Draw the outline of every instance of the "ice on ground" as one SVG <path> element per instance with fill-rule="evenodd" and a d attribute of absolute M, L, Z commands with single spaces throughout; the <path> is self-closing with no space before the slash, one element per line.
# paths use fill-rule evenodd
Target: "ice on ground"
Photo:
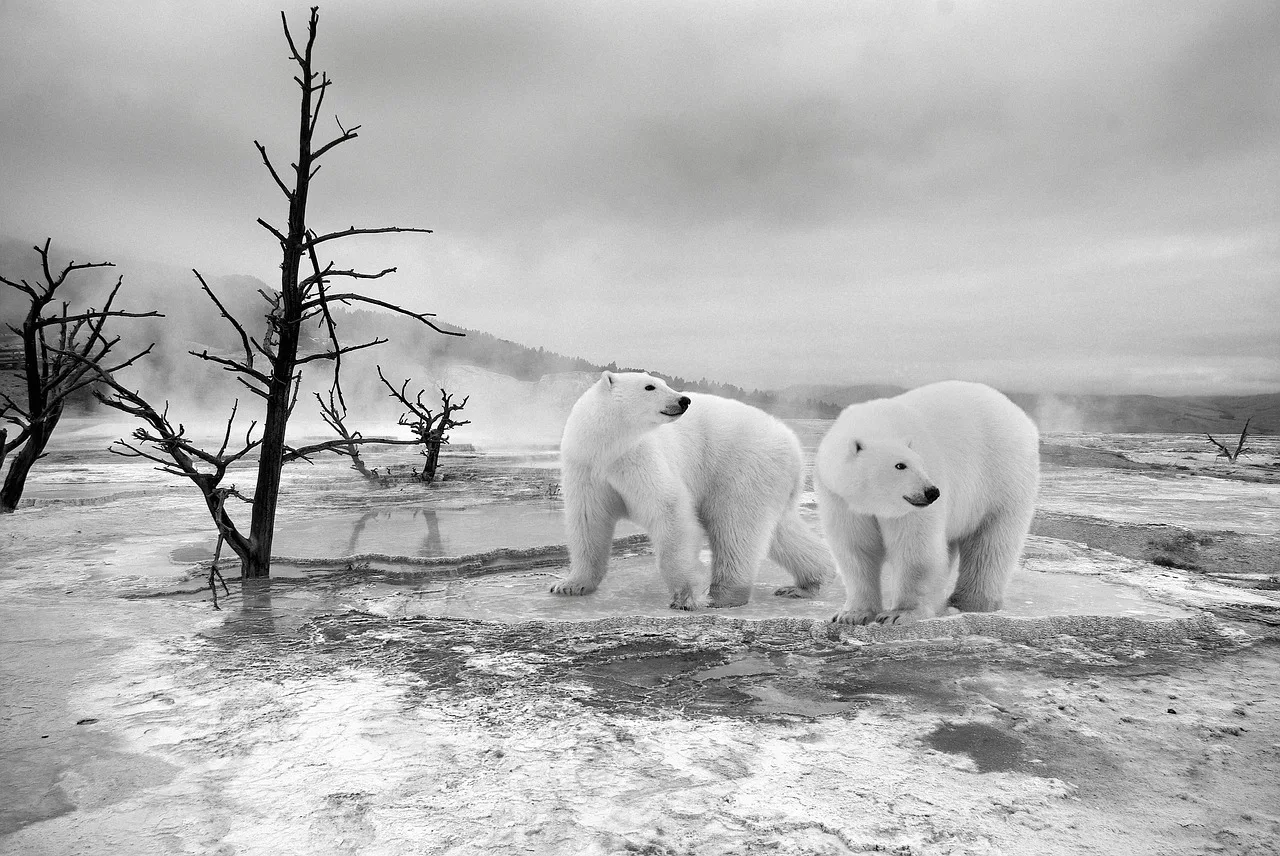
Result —
<path fill-rule="evenodd" d="M 397 580 L 395 565 L 382 565 L 392 571 L 374 581 L 367 576 L 328 574 L 322 597 L 335 597 L 334 609 L 342 604 L 374 613 L 404 617 L 442 617 L 491 621 L 584 621 L 620 616 L 671 617 L 670 596 L 658 574 L 653 555 L 646 550 L 613 557 L 608 574 L 597 591 L 582 597 L 551 596 L 547 589 L 568 568 L 564 566 L 498 573 L 467 579 Z M 1006 596 L 1004 615 L 1021 618 L 1055 615 L 1125 616 L 1158 619 L 1189 616 L 1186 608 L 1153 600 L 1141 590 L 1100 576 L 1115 565 L 1109 558 L 1081 547 L 1058 550 L 1039 548 L 1031 564 L 1014 575 Z M 778 598 L 773 591 L 792 582 L 784 570 L 770 563 L 763 568 L 746 606 L 705 611 L 709 614 L 734 619 L 790 618 L 826 621 L 843 605 L 844 591 L 839 580 L 832 580 L 815 599 Z"/>
<path fill-rule="evenodd" d="M 673 613 L 650 552 L 634 538 L 620 549 L 601 591 L 587 598 L 551 597 L 548 581 L 564 570 L 563 537 L 544 457 L 452 460 L 469 477 L 433 486 L 370 487 L 335 462 L 290 471 L 277 545 L 320 563 L 278 564 L 266 585 L 233 585 L 215 613 L 203 585 L 213 540 L 199 497 L 133 463 L 59 451 L 37 475 L 35 503 L 0 521 L 0 692 L 0 851 L 34 856 L 201 853 L 341 854 L 642 853 L 916 854 L 1275 853 L 1280 844 L 1276 766 L 1280 704 L 1280 653 L 1202 612 L 1225 603 L 1275 603 L 1275 593 L 1243 590 L 1064 541 L 1032 537 L 1002 614 L 938 619 L 924 627 L 818 632 L 841 599 L 837 581 L 816 602 L 775 599 L 786 573 L 767 566 L 747 608 Z M 1127 478 L 1092 469 L 1080 477 L 1046 477 L 1043 503 L 1103 520 L 1150 495 L 1144 514 L 1193 517 L 1199 530 L 1266 491 L 1225 494 L 1198 480 Z"/>
<path fill-rule="evenodd" d="M 1274 536 L 1280 516 L 1280 484 L 1262 484 L 1201 476 L 1161 477 L 1121 470 L 1083 469 L 1059 469 L 1044 471 L 1037 509 L 1056 513 L 1084 515 L 1126 523 L 1164 523 L 1202 531 L 1232 531 Z"/>

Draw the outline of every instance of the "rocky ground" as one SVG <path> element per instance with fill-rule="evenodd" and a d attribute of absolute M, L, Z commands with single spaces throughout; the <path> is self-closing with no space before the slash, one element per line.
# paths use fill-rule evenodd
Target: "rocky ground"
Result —
<path fill-rule="evenodd" d="M 1030 571 L 1091 575 L 1150 599 L 1149 613 L 957 616 L 907 628 L 838 629 L 810 618 L 744 619 L 726 613 L 571 621 L 399 617 L 369 608 L 335 610 L 314 598 L 319 579 L 304 569 L 261 586 L 232 585 L 217 613 L 201 588 L 203 566 L 173 561 L 174 548 L 208 536 L 202 510 L 186 494 L 139 489 L 122 498 L 36 504 L 0 522 L 0 667 L 5 721 L 0 746 L 0 853 L 418 854 L 563 853 L 602 854 L 1271 854 L 1280 849 L 1280 637 L 1275 628 L 1275 535 L 1114 520 L 1090 507 L 1040 513 L 1026 559 Z M 508 460 L 494 470 L 477 461 L 455 489 L 493 501 L 548 492 L 545 466 Z M 424 581 L 477 573 L 555 574 L 555 552 L 535 551 L 479 563 L 437 563 L 414 570 Z M 1139 464 L 1139 477 L 1179 479 L 1173 463 L 1133 460 L 1131 450 L 1080 447 L 1088 474 L 1107 475 L 1096 450 Z M 376 606 L 382 590 L 346 573 L 344 593 Z M 1052 476 L 1071 464 L 1047 455 L 1046 491 L 1072 483 Z"/>

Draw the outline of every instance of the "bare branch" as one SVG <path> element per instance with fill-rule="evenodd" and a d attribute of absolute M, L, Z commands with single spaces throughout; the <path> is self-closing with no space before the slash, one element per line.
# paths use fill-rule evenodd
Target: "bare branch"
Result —
<path fill-rule="evenodd" d="M 308 288 L 313 284 L 332 278 L 341 277 L 357 279 L 377 279 L 392 273 L 396 272 L 397 268 L 391 267 L 376 273 L 368 273 L 351 270 L 334 270 L 332 263 L 321 272 L 315 273 L 301 281 L 300 285 L 304 288 Z M 313 305 L 304 304 L 304 310 L 312 307 Z"/>
<path fill-rule="evenodd" d="M 308 137 L 314 136 L 325 94 L 332 81 L 329 80 L 326 73 L 321 72 L 321 82 L 313 89 L 317 93 L 317 97 L 312 109 L 312 113 L 308 129 Z M 316 170 L 312 170 L 311 176 L 314 176 Z"/>
<path fill-rule="evenodd" d="M 253 370 L 253 351 L 250 346 L 251 340 L 244 328 L 236 318 L 229 312 L 197 270 L 193 268 L 193 273 L 199 282 L 201 287 L 218 309 L 220 313 L 234 328 L 240 337 L 246 357 L 245 362 L 249 371 L 260 377 L 262 375 Z"/>
<path fill-rule="evenodd" d="M 111 375 L 130 366 L 151 352 L 155 346 L 153 342 L 147 348 L 118 364 L 108 368 L 101 368 L 101 363 L 110 347 L 105 347 L 98 355 L 87 357 L 95 370 Z M 96 376 L 85 380 L 79 379 L 90 372 L 90 365 L 81 362 L 82 369 L 78 372 L 76 380 L 63 391 L 57 394 L 56 399 L 51 399 L 51 403 L 65 399 L 78 390 L 98 382 L 100 378 Z M 73 360 L 83 359 L 80 355 L 72 352 L 59 351 L 59 355 L 69 357 Z M 110 342 L 111 346 L 119 341 L 118 337 Z"/>
<path fill-rule="evenodd" d="M 270 384 L 270 377 L 239 361 L 211 354 L 206 350 L 200 352 L 188 351 L 191 355 L 206 361 L 210 361 L 223 366 L 225 371 L 246 374 L 263 383 Z"/>
<path fill-rule="evenodd" d="M 49 249 L 51 242 L 51 238 L 47 238 L 44 247 L 37 246 L 33 247 L 41 257 L 41 267 L 47 283 L 47 289 L 44 295 L 45 300 L 50 299 L 55 291 L 64 283 L 68 275 L 74 271 L 86 269 L 105 267 L 114 267 L 113 263 L 109 262 L 89 263 L 81 263 L 69 262 L 55 279 L 49 266 Z"/>
<path fill-rule="evenodd" d="M 336 326 L 329 307 L 323 274 L 314 243 L 309 241 L 306 247 L 308 257 L 313 269 L 313 278 L 317 287 L 318 297 L 315 302 L 317 309 L 321 314 L 326 331 L 333 346 L 333 378 L 330 389 L 331 400 L 335 392 L 345 412 L 345 402 L 340 383 L 341 361 L 341 344 L 337 335 Z M 310 317 L 306 308 L 299 307 L 299 314 L 305 317 Z M 314 232 L 308 231 L 307 236 L 310 240 L 315 238 Z M 332 262 L 327 267 L 332 269 Z"/>
<path fill-rule="evenodd" d="M 310 238 L 305 246 L 310 248 L 327 241 L 354 235 L 378 234 L 407 232 L 432 234 L 433 230 L 423 228 L 403 227 L 360 228 L 352 226 L 344 230 Z"/>
<path fill-rule="evenodd" d="M 265 400 L 269 400 L 269 393 L 256 387 L 243 378 L 237 378 L 238 381 L 249 391 L 257 395 Z"/>
<path fill-rule="evenodd" d="M 136 318 L 153 317 L 166 317 L 161 313 L 153 311 L 139 313 L 124 311 L 98 311 L 91 309 L 88 312 L 74 316 L 52 316 L 40 319 L 34 326 L 38 327 L 63 326 L 74 323 L 114 317 Z"/>
<path fill-rule="evenodd" d="M 296 460 L 309 460 L 309 456 L 324 452 L 332 452 L 340 454 L 349 455 L 345 447 L 352 445 L 366 445 L 370 444 L 389 445 L 417 445 L 420 441 L 416 439 L 405 440 L 390 438 L 364 437 L 356 434 L 349 438 L 325 441 L 300 448 L 290 448 L 286 450 L 285 457 L 286 463 Z"/>
<path fill-rule="evenodd" d="M 33 300 L 38 301 L 42 297 L 31 285 L 24 280 L 14 282 L 0 275 L 0 283 L 4 284 L 24 292 Z M 9 324 L 9 328 L 16 333 L 21 332 L 16 328 Z"/>
<path fill-rule="evenodd" d="M 1225 446 L 1207 433 L 1205 435 L 1212 444 L 1220 450 L 1220 456 L 1230 456 L 1230 450 Z"/>
<path fill-rule="evenodd" d="M 18 433 L 13 439 L 6 441 L 0 441 L 0 458 L 8 454 L 8 453 L 21 446 L 26 440 L 30 432 L 29 427 L 16 422 L 12 424 L 18 424 L 20 429 Z M 4 429 L 0 429 L 0 434 L 8 433 Z"/>
<path fill-rule="evenodd" d="M 261 218 L 257 218 L 257 223 L 272 233 L 282 245 L 287 245 L 288 241 L 284 234 Z"/>
<path fill-rule="evenodd" d="M 7 418 L 19 425 L 17 421 L 6 415 L 11 411 L 26 419 L 30 420 L 30 414 L 6 394 L 0 392 L 0 399 L 3 399 L 4 407 L 0 409 L 0 416 Z"/>
<path fill-rule="evenodd" d="M 441 334 L 462 337 L 465 333 L 452 331 L 441 328 L 427 319 L 435 317 L 435 313 L 419 313 L 411 311 L 397 305 L 356 293 L 345 293 L 337 295 L 328 295 L 326 299 L 331 302 L 339 302 L 345 305 L 351 303 L 364 303 L 378 306 L 415 319 L 425 324 Z M 303 305 L 304 311 L 314 308 L 318 305 L 318 301 L 311 301 Z"/>
<path fill-rule="evenodd" d="M 1242 454 L 1247 451 L 1245 446 L 1249 425 L 1251 421 L 1251 416 L 1247 418 L 1239 439 L 1235 452 L 1231 457 L 1232 463 Z"/>
<path fill-rule="evenodd" d="M 1248 454 L 1250 450 L 1245 445 L 1249 427 L 1252 417 L 1250 416 L 1246 421 L 1239 437 L 1236 448 L 1232 450 L 1207 433 L 1205 435 L 1208 439 L 1218 450 L 1218 457 L 1226 457 L 1229 463 L 1235 463 L 1239 456 L 1244 454 Z"/>
<path fill-rule="evenodd" d="M 285 184 L 270 161 L 265 148 L 259 141 L 254 140 L 254 144 L 257 148 L 265 165 L 269 171 L 274 181 L 288 199 L 292 201 L 295 193 Z"/>
<path fill-rule="evenodd" d="M 284 32 L 287 41 L 294 61 L 300 64 L 304 64 L 304 59 L 299 53 L 289 28 L 288 21 L 284 11 L 281 11 L 281 15 Z M 313 13 L 314 18 L 314 8 Z"/>
<path fill-rule="evenodd" d="M 297 359 L 295 364 L 300 365 L 311 362 L 325 360 L 338 360 L 341 355 L 387 343 L 387 339 L 378 338 L 357 345 L 343 346 L 335 350 L 314 353 Z"/>
<path fill-rule="evenodd" d="M 349 129 L 343 129 L 342 135 L 321 146 L 318 150 L 314 151 L 312 155 L 312 161 L 317 160 L 324 154 L 330 150 L 343 143 L 355 138 L 359 135 L 356 133 L 361 126 L 357 125 Z M 338 124 L 341 130 L 341 123 Z"/>

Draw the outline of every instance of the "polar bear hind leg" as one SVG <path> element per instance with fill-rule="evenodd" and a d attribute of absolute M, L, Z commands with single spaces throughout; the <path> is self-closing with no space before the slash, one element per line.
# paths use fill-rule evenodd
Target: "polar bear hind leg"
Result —
<path fill-rule="evenodd" d="M 752 526 L 739 522 L 735 526 L 730 520 L 710 521 L 706 528 L 712 556 L 710 595 L 710 606 L 720 608 L 740 606 L 749 602 L 751 590 L 759 567 L 768 551 L 771 534 L 767 526 Z"/>
<path fill-rule="evenodd" d="M 769 557 L 788 571 L 795 581 L 795 585 L 781 587 L 774 592 L 777 596 L 797 598 L 811 598 L 817 595 L 822 585 L 834 577 L 835 565 L 830 551 L 807 527 L 795 509 L 788 509 L 779 520 L 775 528 L 769 550 Z"/>
<path fill-rule="evenodd" d="M 958 541 L 959 565 L 955 590 L 947 602 L 961 611 L 974 612 L 993 612 L 1002 608 L 1005 588 L 1017 565 L 1030 524 L 1033 511 L 1018 509 L 997 512 L 988 517 L 974 532 Z"/>

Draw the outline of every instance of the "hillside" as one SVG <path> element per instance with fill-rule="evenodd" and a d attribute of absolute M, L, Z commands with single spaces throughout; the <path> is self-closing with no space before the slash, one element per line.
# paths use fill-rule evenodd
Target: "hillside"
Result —
<path fill-rule="evenodd" d="M 1249 417 L 1251 434 L 1280 434 L 1280 393 L 1243 396 L 1058 395 L 1009 392 L 1010 397 L 1034 417 L 1042 430 L 1126 433 L 1208 433 L 1235 436 Z M 637 370 L 633 367 L 603 366 L 542 348 L 533 348 L 485 333 L 440 323 L 441 328 L 464 332 L 463 337 L 444 336 L 408 318 L 369 310 L 340 311 L 343 340 L 352 343 L 385 337 L 390 342 L 368 352 L 369 358 L 403 376 L 428 371 L 434 378 L 466 366 L 530 385 L 553 375 L 575 373 L 592 375 L 604 370 Z M 696 381 L 651 370 L 676 389 L 715 394 L 746 401 L 780 416 L 790 418 L 833 418 L 846 405 L 901 393 L 903 388 L 885 384 L 797 385 L 774 391 L 748 390 L 703 379 Z M 197 365 L 184 351 L 208 347 L 214 351 L 236 347 L 230 330 L 178 322 L 151 320 L 147 334 L 171 337 L 163 359 L 182 361 L 176 365 L 160 361 L 145 370 L 159 376 L 187 377 Z M 11 372 L 19 366 L 16 337 L 0 335 L 0 391 L 17 397 L 22 391 L 21 383 Z M 250 305 L 257 280 L 224 278 L 214 287 L 234 295 L 234 302 Z M 435 381 L 419 376 L 414 384 L 430 387 Z M 325 343 L 312 334 L 310 348 L 319 349 Z"/>
<path fill-rule="evenodd" d="M 1193 433 L 1238 434 L 1246 419 L 1251 418 L 1250 432 L 1256 434 L 1280 434 L 1280 393 L 1245 396 L 1197 396 L 1163 397 L 1148 395 L 1073 395 L 1025 393 L 1006 391 L 1010 398 L 1032 416 L 1043 430 L 1121 433 Z M 807 398 L 841 406 L 899 394 L 905 390 L 901 387 L 881 385 L 850 385 L 846 386 L 792 386 L 782 391 L 781 395 Z"/>
<path fill-rule="evenodd" d="M 239 347 L 238 337 L 201 294 L 190 272 L 132 261 L 117 268 L 88 272 L 68 283 L 67 297 L 75 301 L 99 301 L 118 275 L 126 277 L 119 306 L 136 310 L 158 308 L 167 317 L 133 320 L 112 326 L 125 339 L 117 352 L 130 352 L 157 341 L 152 358 L 132 370 L 135 383 L 152 388 L 183 391 L 190 399 L 221 398 L 213 371 L 185 353 L 189 350 L 235 353 Z M 439 322 L 442 328 L 466 333 L 465 337 L 445 336 L 409 318 L 381 311 L 348 308 L 336 310 L 344 343 L 353 344 L 380 338 L 390 341 L 351 360 L 348 370 L 372 375 L 375 362 L 387 368 L 389 374 L 429 388 L 452 369 L 469 367 L 531 385 L 548 376 L 576 373 L 585 376 L 605 370 L 629 370 L 613 363 L 603 366 L 540 347 L 533 348 L 485 333 Z M 1010 396 L 1037 420 L 1043 430 L 1154 433 L 1194 433 L 1237 434 L 1246 418 L 1252 417 L 1251 433 L 1280 435 L 1280 393 L 1247 396 L 1053 395 L 1010 392 Z M 681 390 L 715 394 L 742 400 L 788 418 L 833 418 L 847 404 L 899 394 L 903 388 L 886 384 L 796 385 L 774 391 L 748 390 L 734 385 L 664 374 L 651 367 L 642 367 Z M 243 275 L 211 278 L 210 283 L 225 305 L 252 330 L 264 312 L 263 281 Z M 13 371 L 21 367 L 16 337 L 0 327 L 0 391 L 19 399 L 24 389 Z M 5 239 L 0 240 L 0 267 L 11 277 L 37 276 L 29 243 Z M 0 316 L 16 320 L 22 309 L 21 296 L 11 289 L 0 289 Z M 304 331 L 304 350 L 318 350 L 326 345 L 318 327 Z M 75 404 L 91 404 L 85 394 Z"/>

